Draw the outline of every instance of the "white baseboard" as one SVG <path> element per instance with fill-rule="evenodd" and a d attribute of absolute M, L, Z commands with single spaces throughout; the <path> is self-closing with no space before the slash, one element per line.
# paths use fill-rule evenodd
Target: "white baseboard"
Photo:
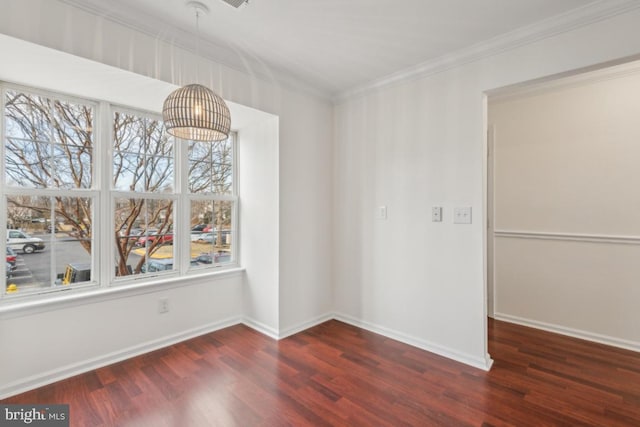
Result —
<path fill-rule="evenodd" d="M 559 325 L 544 322 L 501 313 L 495 313 L 493 317 L 498 320 L 543 330 L 550 332 L 590 341 L 638 352 L 640 352 L 640 343 L 591 332 L 582 330 L 575 329 Z"/>
<path fill-rule="evenodd" d="M 275 340 L 278 340 L 279 336 L 278 330 L 269 326 L 250 317 L 244 316 L 242 319 L 242 323 L 248 327 L 257 331 L 264 335 L 265 335 Z"/>
<path fill-rule="evenodd" d="M 279 340 L 303 331 L 334 318 L 333 313 L 327 313 L 322 315 L 280 331 L 250 317 L 243 317 L 242 323 L 251 328 L 275 340 Z"/>
<path fill-rule="evenodd" d="M 299 324 L 285 329 L 280 331 L 279 335 L 279 339 L 282 339 L 318 325 L 327 321 L 334 319 L 334 313 L 326 313 L 317 317 Z"/>
<path fill-rule="evenodd" d="M 229 318 L 162 338 L 151 341 L 84 361 L 39 374 L 11 383 L 0 386 L 0 400 L 77 375 L 156 350 L 202 335 L 221 329 L 241 323 L 242 318 L 238 316 Z"/>
<path fill-rule="evenodd" d="M 283 330 L 277 335 L 274 329 L 252 319 L 244 318 L 243 323 L 248 326 L 274 339 L 282 339 L 333 319 L 367 330 L 404 343 L 423 350 L 431 352 L 468 365 L 487 371 L 491 368 L 493 362 L 488 353 L 484 359 L 473 357 L 405 334 L 342 314 L 332 313 L 327 313 L 313 319 Z"/>
<path fill-rule="evenodd" d="M 280 332 L 273 328 L 252 318 L 239 316 L 229 318 L 179 333 L 114 352 L 81 362 L 72 364 L 53 370 L 39 374 L 11 383 L 0 386 L 0 400 L 74 376 L 178 343 L 198 336 L 241 323 L 275 340 L 282 339 L 327 321 L 334 319 L 353 325 L 404 343 L 457 361 L 484 370 L 489 370 L 493 362 L 488 354 L 485 359 L 475 357 L 417 338 L 343 314 L 327 313 L 286 329 Z"/>
<path fill-rule="evenodd" d="M 352 325 L 384 336 L 432 353 L 487 371 L 491 368 L 493 361 L 488 354 L 484 358 L 480 358 L 445 347 L 384 327 L 365 321 L 363 321 L 347 315 L 337 313 L 333 315 L 335 319 Z"/>

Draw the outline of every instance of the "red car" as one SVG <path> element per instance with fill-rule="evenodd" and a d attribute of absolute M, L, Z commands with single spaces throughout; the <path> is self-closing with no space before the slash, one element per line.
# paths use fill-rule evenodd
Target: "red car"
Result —
<path fill-rule="evenodd" d="M 13 266 L 15 266 L 17 261 L 16 254 L 11 248 L 7 247 L 6 250 L 6 262 L 12 265 Z"/>
<path fill-rule="evenodd" d="M 166 234 L 153 234 L 145 235 L 139 238 L 136 243 L 137 246 L 144 246 L 151 245 L 158 238 L 160 244 L 172 244 L 173 240 L 173 233 L 168 233 Z"/>

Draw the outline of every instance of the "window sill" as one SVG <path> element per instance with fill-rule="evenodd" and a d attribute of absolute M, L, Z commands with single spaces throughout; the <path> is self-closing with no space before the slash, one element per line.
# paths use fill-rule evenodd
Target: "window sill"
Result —
<path fill-rule="evenodd" d="M 211 279 L 215 280 L 242 276 L 246 270 L 242 267 L 235 267 L 219 271 L 195 274 L 179 277 L 164 278 L 160 277 L 155 280 L 138 283 L 114 284 L 110 287 L 102 288 L 95 286 L 89 286 L 77 289 L 71 289 L 40 295 L 6 298 L 0 303 L 0 319 L 4 319 L 27 316 L 53 310 L 63 309 L 81 305 L 91 304 L 111 300 L 158 292 L 164 290 L 193 285 L 201 283 L 202 279 Z"/>

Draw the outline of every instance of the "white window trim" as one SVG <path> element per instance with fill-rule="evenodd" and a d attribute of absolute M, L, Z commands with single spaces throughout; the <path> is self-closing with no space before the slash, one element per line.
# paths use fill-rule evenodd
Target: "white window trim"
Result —
<path fill-rule="evenodd" d="M 238 170 L 238 135 L 233 133 L 233 195 L 187 194 L 187 143 L 177 140 L 174 149 L 174 168 L 175 178 L 174 189 L 181 189 L 172 193 L 144 194 L 144 198 L 174 199 L 174 232 L 179 241 L 174 250 L 174 258 L 179 260 L 176 270 L 115 278 L 115 258 L 113 254 L 114 217 L 113 202 L 118 195 L 127 196 L 131 193 L 112 190 L 112 166 L 104 159 L 112 159 L 112 123 L 114 110 L 131 113 L 157 119 L 160 114 L 124 106 L 9 83 L 0 82 L 0 110 L 2 114 L 0 129 L 0 138 L 4 143 L 6 126 L 4 112 L 5 90 L 22 91 L 48 97 L 53 99 L 90 105 L 94 108 L 94 146 L 92 188 L 68 190 L 50 189 L 38 189 L 34 194 L 46 196 L 60 195 L 60 190 L 73 197 L 88 197 L 92 199 L 92 281 L 63 288 L 48 287 L 24 294 L 6 294 L 6 288 L 0 292 L 0 319 L 9 313 L 34 310 L 41 313 L 44 306 L 68 306 L 156 291 L 162 289 L 199 283 L 202 278 L 221 278 L 244 273 L 244 269 L 240 266 Z M 190 257 L 181 255 L 191 252 L 187 249 L 191 239 L 186 238 L 180 239 L 179 235 L 190 236 L 189 212 L 191 200 L 233 200 L 232 227 L 232 262 L 222 265 L 214 265 L 190 270 Z M 6 187 L 3 164 L 0 180 L 3 187 L 0 205 L 0 222 L 6 225 L 7 217 L 6 196 L 25 193 L 22 189 Z M 3 262 L 0 273 L 5 274 L 6 266 Z M 5 146 L 3 142 L 0 153 L 5 156 Z M 107 246 L 96 242 L 109 242 Z"/>
<path fill-rule="evenodd" d="M 2 193 L 0 203 L 0 220 L 6 229 L 7 217 L 7 206 L 6 199 L 12 195 L 24 195 L 25 191 L 33 196 L 52 197 L 59 196 L 61 192 L 67 197 L 88 198 L 92 199 L 92 224 L 95 223 L 96 213 L 99 208 L 99 191 L 95 176 L 92 176 L 92 185 L 90 189 L 81 188 L 71 189 L 41 188 L 11 188 L 7 187 L 4 163 L 1 167 L 0 182 L 2 186 Z M 0 111 L 2 115 L 0 122 L 0 139 L 2 143 L 1 151 L 3 162 L 6 157 L 6 134 L 5 99 L 7 91 L 24 92 L 60 101 L 92 106 L 94 114 L 94 125 L 100 130 L 97 118 L 99 114 L 99 103 L 94 100 L 58 93 L 37 88 L 8 83 L 0 82 Z M 68 292 L 72 288 L 59 288 L 52 285 L 21 295 L 16 294 L 12 295 L 6 294 L 6 283 L 2 288 L 0 294 L 0 303 L 15 298 L 28 298 L 34 295 L 51 294 L 63 291 Z M 92 244 L 91 265 L 92 273 L 97 268 L 96 260 L 101 250 L 95 246 L 96 234 L 92 233 L 91 246 Z M 93 274 L 91 281 L 74 286 L 74 289 L 94 288 L 99 285 Z M 6 263 L 1 263 L 0 272 L 5 278 L 6 272 Z M 93 148 L 94 154 L 98 143 L 94 133 Z M 52 281 L 55 277 L 53 265 L 50 272 Z M 91 160 L 94 160 L 93 169 L 99 167 L 95 162 L 95 154 Z M 49 240 L 49 250 L 51 250 L 51 241 Z"/>

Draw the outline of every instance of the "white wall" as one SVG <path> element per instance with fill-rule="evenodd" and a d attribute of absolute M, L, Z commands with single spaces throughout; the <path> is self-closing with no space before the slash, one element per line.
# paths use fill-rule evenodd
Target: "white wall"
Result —
<path fill-rule="evenodd" d="M 595 81 L 490 103 L 489 123 L 495 128 L 495 230 L 497 234 L 495 252 L 495 289 L 496 317 L 544 326 L 617 345 L 640 349 L 640 313 L 638 309 L 640 273 L 640 192 L 637 187 L 640 180 L 640 123 L 636 115 L 640 109 L 640 71 L 630 75 L 601 77 Z"/>
<path fill-rule="evenodd" d="M 483 232 L 485 225 L 483 183 L 485 174 L 484 133 L 484 93 L 493 89 L 626 57 L 640 53 L 640 40 L 637 36 L 640 12 L 635 10 L 469 63 L 431 75 L 419 77 L 348 98 L 336 107 L 336 138 L 334 144 L 335 175 L 334 196 L 335 227 L 334 288 L 336 310 L 342 318 L 480 367 L 487 367 Z M 473 206 L 473 225 L 452 224 L 452 211 L 455 206 Z M 430 222 L 431 206 L 444 206 L 444 223 Z M 374 206 L 387 205 L 389 218 L 385 221 L 374 220 Z"/>
<path fill-rule="evenodd" d="M 311 101 L 307 96 L 295 95 L 282 105 L 281 127 L 280 138 L 292 142 L 280 148 L 280 260 L 280 336 L 286 336 L 331 317 L 332 309 L 331 277 L 332 267 L 332 182 L 333 109 Z M 304 139 L 299 135 L 308 135 Z"/>
<path fill-rule="evenodd" d="M 112 293 L 98 297 L 50 302 L 42 306 L 20 311 L 0 313 L 0 342 L 2 346 L 0 353 L 0 396 L 8 396 L 91 369 L 174 343 L 181 340 L 240 322 L 242 309 L 242 273 L 236 273 L 229 276 L 215 279 L 182 281 L 182 287 L 158 285 L 154 288 L 139 289 L 131 292 Z M 158 314 L 158 298 L 168 298 L 171 310 L 163 315 Z"/>
<path fill-rule="evenodd" d="M 253 326 L 273 336 L 278 336 L 279 278 L 278 266 L 279 254 L 278 220 L 279 212 L 278 139 L 278 117 L 268 115 L 239 130 L 238 139 L 240 214 L 240 232 L 241 264 L 252 267 L 246 271 L 244 285 L 243 311 L 246 321 Z"/>
<path fill-rule="evenodd" d="M 256 151 L 253 160 L 258 169 L 241 171 L 241 178 L 260 183 L 261 187 L 250 191 L 241 183 L 242 207 L 258 207 L 265 216 L 241 214 L 251 235 L 242 234 L 241 243 L 257 243 L 263 255 L 249 247 L 242 261 L 247 275 L 225 278 L 221 288 L 216 280 L 194 281 L 183 287 L 169 301 L 194 310 L 168 330 L 161 321 L 140 319 L 151 304 L 156 318 L 157 298 L 165 291 L 158 290 L 128 299 L 97 301 L 89 307 L 51 306 L 44 312 L 0 310 L 3 366 L 9 366 L 21 359 L 20 369 L 0 369 L 0 384 L 10 384 L 0 390 L 0 396 L 76 372 L 105 361 L 104 355 L 130 354 L 132 341 L 150 346 L 198 331 L 203 332 L 228 323 L 229 319 L 242 320 L 247 309 L 247 322 L 270 335 L 279 335 L 326 315 L 331 308 L 330 267 L 331 263 L 330 230 L 325 207 L 331 206 L 331 182 L 325 173 L 331 169 L 332 106 L 328 101 L 305 91 L 301 92 L 253 77 L 250 70 L 239 71 L 202 59 L 196 59 L 193 54 L 101 17 L 97 17 L 57 1 L 45 0 L 12 0 L 3 2 L 0 18 L 0 42 L 6 42 L 9 36 L 52 49 L 41 50 L 42 56 L 23 56 L 20 49 L 3 49 L 3 57 L 11 57 L 12 67 L 4 61 L 0 68 L 0 78 L 23 84 L 130 105 L 160 110 L 163 98 L 176 86 L 197 81 L 207 85 L 234 103 L 263 111 L 277 118 L 267 123 L 243 124 L 240 128 L 240 144 L 244 135 Z M 25 341 L 45 339 L 55 325 L 63 325 L 65 345 L 58 346 L 50 363 L 41 363 L 34 350 Z M 270 133 L 263 148 L 254 136 L 263 124 Z M 70 64 L 74 65 L 74 74 L 59 73 Z M 152 79 L 136 79 L 121 72 L 129 72 Z M 301 250 L 298 239 L 313 239 Z M 95 66 L 84 58 L 105 65 L 94 73 Z M 285 265 L 282 260 L 296 260 L 296 266 Z M 19 72 L 8 77 L 4 68 Z M 117 317 L 117 323 L 108 323 L 109 317 Z M 88 309 L 99 316 L 86 316 Z M 248 160 L 252 157 L 241 147 Z M 181 309 L 172 318 L 184 313 Z M 127 329 L 121 325 L 136 325 Z"/>

